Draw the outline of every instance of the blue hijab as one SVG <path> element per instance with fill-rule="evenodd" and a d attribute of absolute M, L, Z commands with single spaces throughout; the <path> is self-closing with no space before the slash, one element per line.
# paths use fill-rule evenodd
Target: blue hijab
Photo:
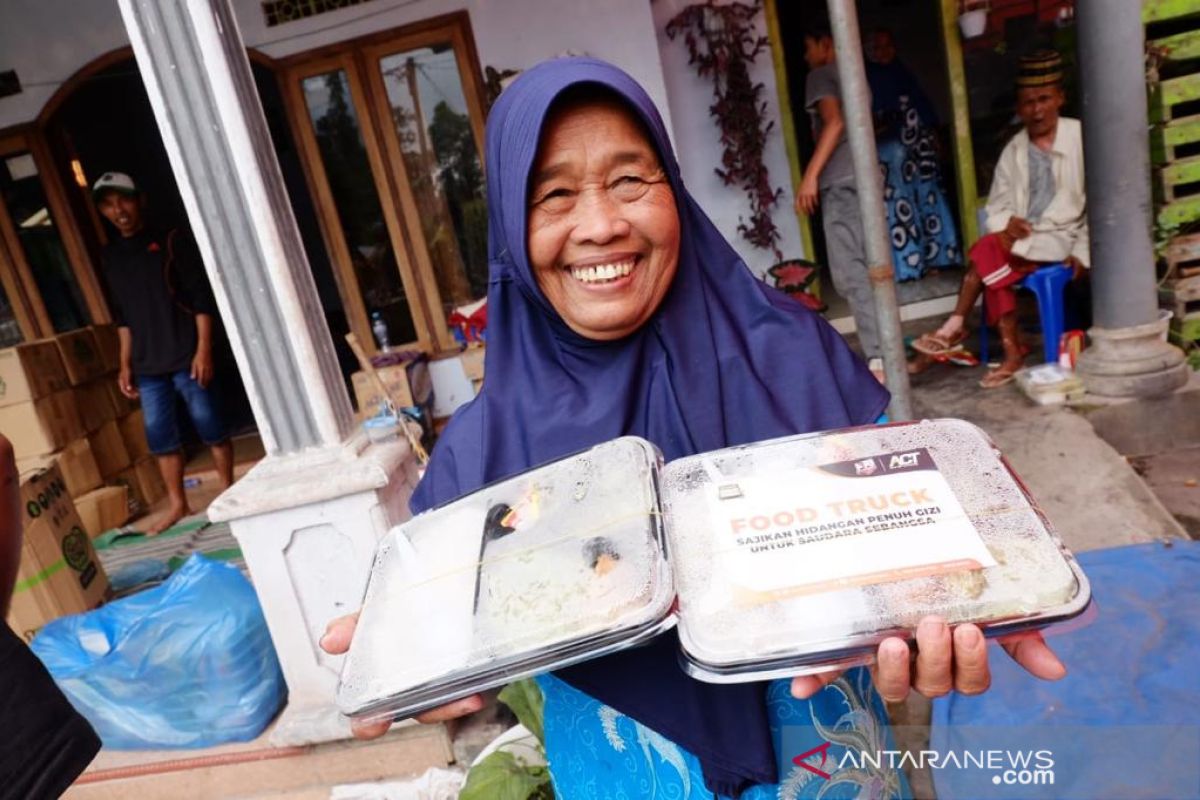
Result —
<path fill-rule="evenodd" d="M 663 122 L 646 92 L 620 69 L 596 59 L 565 58 L 545 62 L 523 73 L 499 98 L 488 117 L 486 155 L 489 220 L 488 338 L 483 389 L 447 426 L 411 502 L 414 513 L 428 509 L 498 479 L 621 435 L 636 435 L 654 442 L 668 459 L 779 436 L 874 422 L 885 409 L 889 396 L 831 327 L 797 302 L 757 280 L 684 188 Z M 547 114 L 558 95 L 577 84 L 594 84 L 623 99 L 648 131 L 674 194 L 682 228 L 678 272 L 660 307 L 644 326 L 619 342 L 595 342 L 572 332 L 538 288 L 526 252 L 528 181 Z M 687 678 L 677 663 L 677 637 L 672 632 L 650 645 L 560 671 L 559 677 L 690 750 L 700 759 L 710 790 L 735 797 L 747 785 L 776 781 L 776 766 L 766 711 L 765 684 L 711 685 Z"/>

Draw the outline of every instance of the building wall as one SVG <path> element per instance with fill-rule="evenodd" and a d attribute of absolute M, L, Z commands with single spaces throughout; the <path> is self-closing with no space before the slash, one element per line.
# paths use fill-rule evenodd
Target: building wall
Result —
<path fill-rule="evenodd" d="M 482 67 L 525 68 L 543 59 L 567 52 L 603 57 L 627 70 L 647 88 L 673 134 L 688 188 L 750 265 L 760 273 L 774 261 L 773 256 L 742 241 L 736 230 L 739 216 L 748 214 L 747 200 L 739 190 L 723 186 L 711 169 L 721 159 L 716 129 L 708 116 L 712 88 L 689 68 L 682 42 L 668 42 L 662 32 L 667 20 L 693 0 L 444 0 L 379 0 L 268 28 L 257 0 L 233 0 L 244 42 L 267 55 L 282 58 L 332 43 L 465 9 L 469 14 Z M 0 69 L 16 69 L 25 91 L 0 100 L 0 129 L 34 120 L 59 86 L 96 57 L 128 44 L 116 0 L 5 0 L 0 5 Z M 780 248 L 788 258 L 803 254 L 798 225 L 791 209 L 791 189 L 786 155 L 777 123 L 766 157 L 773 183 L 786 191 L 774 218 L 783 236 Z M 769 115 L 776 119 L 779 112 L 770 53 L 761 54 L 752 77 L 764 83 Z"/>
<path fill-rule="evenodd" d="M 712 85 L 708 78 L 700 78 L 689 64 L 686 47 L 680 39 L 672 41 L 665 34 L 667 22 L 696 0 L 655 0 L 650 5 L 653 16 L 677 150 L 685 182 L 693 195 L 728 241 L 732 243 L 752 270 L 760 275 L 775 262 L 774 255 L 770 251 L 754 248 L 737 232 L 739 217 L 749 217 L 749 201 L 740 189 L 725 186 L 713 169 L 722 162 L 718 129 L 708 113 L 713 101 Z M 772 185 L 783 190 L 783 197 L 771 216 L 782 236 L 778 246 L 786 259 L 805 256 L 798 222 L 794 209 L 789 164 L 781 131 L 779 99 L 771 52 L 765 49 L 758 55 L 751 71 L 751 79 L 764 85 L 762 97 L 767 107 L 767 119 L 775 123 L 768 139 L 765 161 Z M 756 18 L 761 36 L 766 34 L 765 19 L 761 13 Z"/>

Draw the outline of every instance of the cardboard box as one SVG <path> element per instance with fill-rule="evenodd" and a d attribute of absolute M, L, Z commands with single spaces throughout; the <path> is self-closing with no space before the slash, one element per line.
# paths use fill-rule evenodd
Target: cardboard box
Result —
<path fill-rule="evenodd" d="M 398 404 L 403 407 L 428 405 L 432 396 L 432 386 L 427 361 L 423 359 L 384 367 L 376 370 Z M 365 371 L 358 371 L 351 378 L 358 406 L 360 419 L 371 417 L 377 414 L 383 396 L 377 385 Z"/>
<path fill-rule="evenodd" d="M 85 434 L 78 412 L 73 391 L 66 390 L 53 393 L 38 399 L 0 408 L 0 430 L 11 440 L 17 459 L 52 453 Z"/>
<path fill-rule="evenodd" d="M 90 328 L 83 328 L 71 332 L 60 334 L 55 338 L 68 377 L 72 385 L 79 385 L 100 377 L 105 373 L 104 361 L 94 334 Z"/>
<path fill-rule="evenodd" d="M 53 340 L 42 340 L 0 350 L 0 407 L 38 399 L 48 394 L 69 388 L 70 384 L 56 344 Z"/>
<path fill-rule="evenodd" d="M 125 486 L 103 486 L 73 499 L 85 532 L 93 539 L 105 532 L 122 525 L 129 519 L 129 489 Z"/>
<path fill-rule="evenodd" d="M 109 375 L 100 381 L 108 393 L 111 404 L 114 408 L 116 417 L 121 418 L 126 416 L 141 407 L 137 400 L 131 400 L 121 393 L 116 375 Z"/>
<path fill-rule="evenodd" d="M 484 365 L 486 348 L 482 346 L 468 347 L 460 355 L 464 370 L 468 378 L 473 384 L 482 380 L 484 376 Z"/>
<path fill-rule="evenodd" d="M 135 462 L 150 454 L 145 428 L 143 410 L 137 409 L 132 413 L 117 421 L 125 447 L 130 459 Z"/>
<path fill-rule="evenodd" d="M 127 487 L 129 491 L 129 508 L 131 517 L 147 512 L 153 504 L 166 495 L 166 488 L 154 457 L 143 459 L 108 479 L 108 484 Z"/>
<path fill-rule="evenodd" d="M 106 478 L 114 475 L 131 464 L 132 460 L 125 446 L 119 427 L 115 421 L 108 421 L 95 431 L 88 434 L 87 438 L 96 462 L 102 476 Z"/>
<path fill-rule="evenodd" d="M 94 431 L 100 427 L 106 422 L 117 419 L 117 413 L 109 394 L 108 390 L 104 384 L 108 379 L 103 377 L 97 380 L 75 387 L 76 403 L 84 429 L 88 432 Z"/>
<path fill-rule="evenodd" d="M 21 561 L 7 623 L 28 643 L 44 624 L 65 615 L 88 611 L 100 605 L 109 596 L 109 583 L 68 493 L 61 472 L 55 467 L 35 474 L 22 482 L 20 490 L 24 534 Z"/>
<path fill-rule="evenodd" d="M 69 493 L 74 499 L 102 485 L 103 479 L 87 438 L 81 438 L 70 443 L 60 452 L 51 454 L 19 459 L 17 463 L 18 473 L 23 476 L 42 469 L 47 469 L 57 465 L 65 481 Z"/>
<path fill-rule="evenodd" d="M 119 336 L 116 325 L 105 324 L 91 326 L 99 350 L 105 373 L 111 373 L 119 370 L 120 349 Z"/>

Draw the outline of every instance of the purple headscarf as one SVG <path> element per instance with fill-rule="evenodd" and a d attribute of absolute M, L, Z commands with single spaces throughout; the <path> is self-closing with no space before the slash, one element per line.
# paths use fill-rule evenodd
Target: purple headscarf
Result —
<path fill-rule="evenodd" d="M 415 512 L 434 507 L 495 480 L 622 435 L 638 435 L 655 443 L 668 459 L 780 436 L 874 422 L 884 410 L 889 396 L 831 326 L 798 303 L 757 280 L 684 188 L 663 122 L 646 92 L 625 72 L 597 59 L 565 58 L 545 62 L 523 73 L 499 98 L 488 118 L 486 159 L 489 217 L 489 318 L 485 381 L 478 397 L 456 415 L 443 434 L 411 503 Z M 539 290 L 527 256 L 528 181 L 548 111 L 562 91 L 579 84 L 594 84 L 623 99 L 649 132 L 675 197 L 682 228 L 678 272 L 659 309 L 641 329 L 616 342 L 594 342 L 571 331 Z M 735 796 L 748 785 L 776 781 L 775 757 L 767 720 L 764 684 L 712 685 L 687 678 L 677 663 L 677 637 L 672 632 L 650 645 L 563 670 L 559 677 L 678 743 L 699 757 L 710 790 Z"/>

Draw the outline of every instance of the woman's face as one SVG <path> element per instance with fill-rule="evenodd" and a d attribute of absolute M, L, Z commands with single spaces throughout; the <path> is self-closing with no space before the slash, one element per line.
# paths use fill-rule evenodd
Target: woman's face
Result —
<path fill-rule="evenodd" d="M 568 104 L 552 114 L 544 128 L 529 187 L 528 251 L 535 278 L 546 298 L 572 330 L 587 338 L 604 342 L 630 335 L 650 318 L 667 293 L 677 268 L 681 229 L 674 197 L 655 150 L 630 111 L 616 101 L 598 100 Z"/>

